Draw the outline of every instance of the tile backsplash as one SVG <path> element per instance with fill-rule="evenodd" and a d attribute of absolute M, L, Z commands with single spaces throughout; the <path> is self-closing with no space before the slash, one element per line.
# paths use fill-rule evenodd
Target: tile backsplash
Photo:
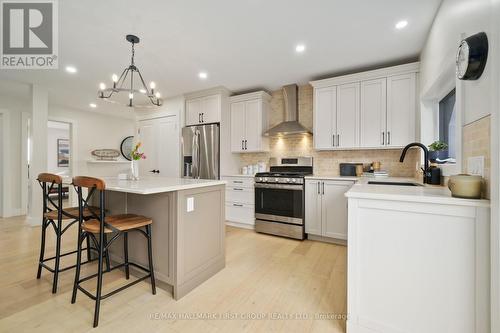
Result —
<path fill-rule="evenodd" d="M 490 196 L 490 169 L 491 161 L 490 140 L 491 134 L 490 127 L 491 117 L 487 116 L 464 126 L 463 127 L 463 158 L 462 163 L 464 171 L 468 174 L 467 165 L 467 161 L 469 157 L 484 156 L 484 197 L 488 199 Z"/>
<path fill-rule="evenodd" d="M 406 156 L 404 163 L 399 163 L 399 159 L 402 149 L 380 150 L 318 151 L 314 150 L 313 143 L 313 137 L 309 135 L 295 135 L 297 136 L 277 137 L 270 138 L 270 152 L 262 153 L 244 153 L 240 154 L 240 167 L 250 164 L 255 164 L 260 161 L 268 162 L 270 157 L 297 156 L 312 156 L 314 160 L 314 173 L 318 175 L 339 175 L 339 164 L 345 162 L 360 162 L 368 164 L 374 161 L 380 161 L 382 169 L 387 170 L 391 176 L 402 177 L 415 177 L 417 166 L 420 156 L 419 150 L 411 149 Z M 298 104 L 299 112 L 299 119 L 302 125 L 312 130 L 313 124 L 313 88 L 309 85 L 299 86 L 299 100 Z M 269 115 L 268 114 L 270 128 L 284 120 L 284 103 L 282 91 L 280 90 L 272 93 L 272 98 L 270 102 L 271 108 Z"/>

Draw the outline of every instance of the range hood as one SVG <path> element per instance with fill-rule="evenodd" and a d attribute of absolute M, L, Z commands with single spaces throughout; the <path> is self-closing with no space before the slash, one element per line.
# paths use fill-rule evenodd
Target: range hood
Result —
<path fill-rule="evenodd" d="M 294 135 L 299 134 L 312 134 L 308 129 L 299 123 L 298 96 L 298 86 L 295 84 L 285 85 L 282 89 L 284 97 L 285 109 L 285 121 L 278 124 L 265 132 L 264 135 L 267 136 Z"/>

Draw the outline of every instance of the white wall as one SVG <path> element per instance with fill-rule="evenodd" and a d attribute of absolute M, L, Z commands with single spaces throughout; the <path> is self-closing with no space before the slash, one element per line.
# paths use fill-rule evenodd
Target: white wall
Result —
<path fill-rule="evenodd" d="M 5 212 L 10 215 L 17 215 L 22 212 L 21 201 L 21 177 L 22 171 L 20 163 L 22 150 L 21 129 L 21 122 L 22 112 L 30 112 L 30 107 L 27 100 L 21 100 L 6 96 L 2 96 L 0 91 L 0 109 L 5 109 L 9 116 L 4 118 L 7 123 L 8 131 L 8 158 L 2 161 L 3 167 L 8 171 L 8 176 L 2 186 L 7 194 L 4 199 L 6 205 Z"/>
<path fill-rule="evenodd" d="M 437 80 L 443 68 L 449 68 L 454 66 L 456 51 L 464 33 L 465 37 L 483 31 L 491 37 L 493 32 L 491 28 L 491 23 L 493 19 L 492 0 L 444 0 L 434 22 L 427 41 L 421 55 L 421 87 L 423 92 L 427 91 Z M 481 78 L 476 81 L 468 81 L 464 83 L 464 124 L 470 123 L 491 113 L 490 90 L 494 79 L 492 62 L 498 61 L 490 51 L 488 62 Z M 496 42 L 492 37 L 489 44 Z"/>
<path fill-rule="evenodd" d="M 63 139 L 70 140 L 70 131 L 69 124 L 66 124 L 67 129 L 59 128 L 54 128 L 49 126 L 47 134 L 47 172 L 62 175 L 71 175 L 69 167 L 58 167 L 58 140 Z"/>
<path fill-rule="evenodd" d="M 68 122 L 72 123 L 73 138 L 72 147 L 74 148 L 72 152 L 72 158 L 74 165 L 74 175 L 85 175 L 98 177 L 111 176 L 117 176 L 119 173 L 128 172 L 130 168 L 128 164 L 89 164 L 87 161 L 92 159 L 91 150 L 107 148 L 119 150 L 121 142 L 126 136 L 134 135 L 134 129 L 135 123 L 133 119 L 112 116 L 95 112 L 89 112 L 58 106 L 49 106 L 49 120 Z"/>

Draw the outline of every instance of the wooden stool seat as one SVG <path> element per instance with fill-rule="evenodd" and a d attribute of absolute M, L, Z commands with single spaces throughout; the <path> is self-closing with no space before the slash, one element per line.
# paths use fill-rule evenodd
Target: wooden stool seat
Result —
<path fill-rule="evenodd" d="M 117 215 L 105 216 L 105 222 L 112 226 L 120 231 L 124 231 L 139 228 L 148 225 L 152 224 L 152 220 L 146 217 L 134 214 L 121 214 Z M 82 223 L 82 229 L 87 232 L 94 233 L 99 233 L 100 229 L 100 224 L 99 220 L 95 219 L 91 219 Z M 105 227 L 104 233 L 110 233 L 114 231 Z"/>
<path fill-rule="evenodd" d="M 78 218 L 79 212 L 79 207 L 67 207 L 69 208 L 64 208 L 63 211 L 72 216 L 74 216 L 75 219 Z M 53 210 L 44 214 L 44 217 L 50 220 L 57 220 L 58 216 L 58 212 L 57 210 Z M 87 218 L 93 217 L 93 215 L 89 209 L 85 208 L 83 212 L 83 215 L 84 219 Z M 97 207 L 90 207 L 90 209 L 95 213 L 93 214 L 99 215 L 101 210 Z M 69 219 L 73 219 L 63 214 L 62 217 L 63 220 Z"/>

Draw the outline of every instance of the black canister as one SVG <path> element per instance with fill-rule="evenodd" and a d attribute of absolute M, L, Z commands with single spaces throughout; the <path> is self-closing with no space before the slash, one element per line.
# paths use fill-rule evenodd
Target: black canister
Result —
<path fill-rule="evenodd" d="M 438 167 L 431 167 L 430 170 L 430 172 L 428 184 L 435 185 L 441 185 L 441 169 Z"/>

